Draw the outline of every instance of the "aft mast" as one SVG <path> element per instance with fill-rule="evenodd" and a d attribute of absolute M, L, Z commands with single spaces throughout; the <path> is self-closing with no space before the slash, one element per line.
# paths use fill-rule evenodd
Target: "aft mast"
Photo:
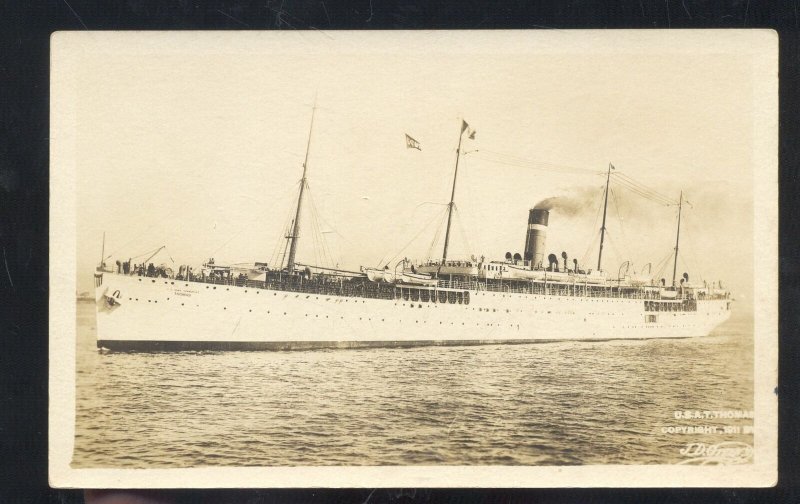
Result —
<path fill-rule="evenodd" d="M 312 109 L 312 115 L 309 133 L 307 143 L 307 148 L 303 165 L 303 173 L 301 181 L 295 217 L 293 223 L 291 233 L 286 237 L 290 242 L 290 246 L 286 269 L 290 273 L 294 270 L 297 245 L 299 234 L 299 224 L 304 193 L 305 188 L 307 184 L 307 174 L 308 158 L 310 147 L 311 136 L 313 131 L 313 126 L 316 107 L 316 98 L 315 103 Z"/>
<path fill-rule="evenodd" d="M 682 199 L 682 192 L 681 190 L 679 202 L 679 207 L 677 229 L 676 237 L 675 254 L 673 267 L 672 286 L 675 287 L 675 284 L 679 247 L 680 227 L 681 221 Z"/>
<path fill-rule="evenodd" d="M 599 250 L 597 271 L 601 271 L 601 264 L 604 241 L 604 237 L 606 229 L 606 222 L 607 208 L 610 177 L 611 170 L 615 167 L 609 162 L 605 192 L 602 226 L 601 227 L 601 236 Z"/>

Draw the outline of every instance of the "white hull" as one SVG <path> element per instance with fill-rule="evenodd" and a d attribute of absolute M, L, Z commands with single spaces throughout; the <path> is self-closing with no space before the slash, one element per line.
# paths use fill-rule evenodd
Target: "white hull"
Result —
<path fill-rule="evenodd" d="M 446 304 L 313 294 L 191 282 L 105 273 L 102 283 L 96 290 L 98 346 L 113 349 L 151 350 L 216 349 L 282 349 L 323 347 L 402 346 L 434 344 L 471 344 L 552 340 L 588 340 L 702 337 L 730 316 L 727 300 L 697 301 L 697 312 L 658 312 L 656 322 L 647 322 L 643 299 L 598 298 L 471 291 L 469 304 Z M 109 305 L 108 296 L 116 300 L 113 306 Z"/>

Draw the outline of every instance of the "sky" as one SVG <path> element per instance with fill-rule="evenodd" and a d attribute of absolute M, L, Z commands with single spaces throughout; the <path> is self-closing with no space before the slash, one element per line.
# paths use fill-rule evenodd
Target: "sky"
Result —
<path fill-rule="evenodd" d="M 603 187 L 608 166 L 671 199 L 686 198 L 682 219 L 679 270 L 694 280 L 722 281 L 743 302 L 752 297 L 753 281 L 754 79 L 752 55 L 720 47 L 689 47 L 666 40 L 613 39 L 610 33 L 583 38 L 558 34 L 499 34 L 500 43 L 485 34 L 362 34 L 305 32 L 241 36 L 232 42 L 198 34 L 140 35 L 110 42 L 101 36 L 88 44 L 76 67 L 75 165 L 77 200 L 78 291 L 92 289 L 92 271 L 100 259 L 103 233 L 108 262 L 127 259 L 167 245 L 154 263 L 198 264 L 213 256 L 218 263 L 274 262 L 296 201 L 314 101 L 317 105 L 308 158 L 309 198 L 304 208 L 297 260 L 302 263 L 325 262 L 312 229 L 319 227 L 333 263 L 349 269 L 395 263 L 404 256 L 420 260 L 441 257 L 443 216 L 450 193 L 462 119 L 477 131 L 474 140 L 464 137 L 455 197 L 457 210 L 450 243 L 452 259 L 477 255 L 500 260 L 507 251 L 522 253 L 528 210 L 539 201 L 554 196 L 587 198 L 584 212 L 551 212 L 546 248 L 559 256 L 563 250 L 587 267 L 596 267 Z M 646 200 L 612 180 L 603 266 L 613 277 L 626 259 L 637 271 L 668 258 L 675 244 L 677 208 Z M 420 141 L 421 150 L 406 148 L 405 133 Z M 671 277 L 671 262 L 660 275 Z"/>

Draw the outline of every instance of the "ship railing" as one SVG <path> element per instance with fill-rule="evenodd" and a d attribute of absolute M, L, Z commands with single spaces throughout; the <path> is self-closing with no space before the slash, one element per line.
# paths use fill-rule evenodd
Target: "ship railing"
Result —
<path fill-rule="evenodd" d="M 574 297 L 631 299 L 660 299 L 659 293 L 644 287 L 629 287 L 625 288 L 610 284 L 600 285 L 575 282 L 568 283 L 564 282 L 516 281 L 500 281 L 474 280 L 470 281 L 455 279 L 440 279 L 436 285 L 441 288 L 464 289 L 478 291 L 547 295 L 556 295 Z M 680 299 L 692 297 L 688 293 Z"/>
<path fill-rule="evenodd" d="M 448 289 L 508 293 L 566 296 L 570 297 L 657 300 L 661 299 L 659 292 L 644 288 L 621 288 L 616 286 L 583 284 L 579 283 L 539 282 L 534 281 L 524 282 L 451 279 L 440 279 L 437 283 L 437 288 Z M 337 280 L 301 279 L 294 277 L 268 277 L 266 281 L 243 278 L 193 277 L 189 281 L 218 285 L 227 285 L 250 288 L 264 289 L 311 294 L 366 298 L 390 299 L 394 297 L 392 284 L 380 284 L 368 282 L 353 282 Z M 711 299 L 720 300 L 729 299 L 729 293 L 698 296 L 698 299 Z M 688 291 L 674 300 L 678 301 L 684 299 L 693 299 L 693 294 Z"/>

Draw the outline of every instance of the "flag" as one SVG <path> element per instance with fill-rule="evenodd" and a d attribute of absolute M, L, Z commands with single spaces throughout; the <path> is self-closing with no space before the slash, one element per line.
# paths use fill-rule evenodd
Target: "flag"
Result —
<path fill-rule="evenodd" d="M 416 140 L 407 134 L 405 134 L 406 140 L 406 144 L 407 148 L 413 148 L 417 149 L 421 151 L 420 143 Z"/>
<path fill-rule="evenodd" d="M 462 126 L 461 131 L 462 135 L 466 130 L 469 139 L 473 139 L 475 138 L 476 130 L 470 127 L 468 123 L 464 120 L 462 118 Z"/>

